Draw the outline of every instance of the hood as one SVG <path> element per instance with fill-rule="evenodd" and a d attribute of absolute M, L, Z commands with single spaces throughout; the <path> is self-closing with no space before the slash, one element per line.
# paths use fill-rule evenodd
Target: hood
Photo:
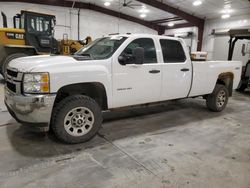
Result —
<path fill-rule="evenodd" d="M 9 63 L 9 67 L 17 69 L 22 72 L 31 72 L 34 70 L 50 70 L 50 68 L 59 67 L 63 67 L 72 66 L 72 63 L 77 63 L 79 62 L 72 57 L 68 56 L 57 55 L 59 56 L 53 55 L 40 55 L 38 56 L 33 56 L 18 58 L 13 60 Z"/>

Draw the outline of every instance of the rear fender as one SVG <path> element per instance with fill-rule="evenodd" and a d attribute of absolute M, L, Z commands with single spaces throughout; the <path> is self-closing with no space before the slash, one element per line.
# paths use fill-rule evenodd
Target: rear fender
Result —
<path fill-rule="evenodd" d="M 217 84 L 221 84 L 226 86 L 227 87 L 229 92 L 229 96 L 232 96 L 233 89 L 233 85 L 234 75 L 232 72 L 224 72 L 226 73 L 222 73 L 218 76 L 217 83 Z"/>

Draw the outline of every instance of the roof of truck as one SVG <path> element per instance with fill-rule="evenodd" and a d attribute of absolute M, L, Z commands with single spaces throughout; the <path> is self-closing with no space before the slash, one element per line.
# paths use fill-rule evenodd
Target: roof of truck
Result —
<path fill-rule="evenodd" d="M 111 36 L 115 36 L 119 37 L 119 36 L 131 38 L 129 37 L 143 37 L 158 38 L 163 38 L 170 39 L 179 40 L 183 40 L 180 38 L 174 37 L 163 35 L 150 34 L 140 33 L 132 33 L 134 34 L 130 33 L 121 34 L 117 33 L 113 33 L 115 34 L 111 34 L 107 35 L 110 37 Z"/>

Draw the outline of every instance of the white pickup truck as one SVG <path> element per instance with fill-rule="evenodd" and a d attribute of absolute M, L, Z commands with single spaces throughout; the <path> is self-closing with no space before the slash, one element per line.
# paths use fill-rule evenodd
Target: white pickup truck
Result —
<path fill-rule="evenodd" d="M 188 49 L 182 39 L 156 35 L 136 34 L 124 34 L 104 37 L 96 40 L 72 56 L 62 56 L 50 55 L 27 57 L 12 60 L 7 68 L 6 76 L 5 103 L 10 113 L 18 122 L 35 127 L 42 131 L 47 131 L 51 129 L 60 140 L 67 143 L 78 143 L 87 141 L 96 135 L 102 123 L 102 111 L 113 110 L 123 107 L 152 103 L 174 99 L 202 96 L 207 102 L 207 107 L 212 111 L 220 112 L 224 109 L 232 92 L 239 85 L 242 63 L 235 61 L 191 61 Z"/>

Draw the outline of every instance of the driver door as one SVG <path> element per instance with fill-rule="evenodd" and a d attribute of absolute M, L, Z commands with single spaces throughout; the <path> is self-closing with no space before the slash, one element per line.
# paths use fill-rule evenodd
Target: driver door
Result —
<path fill-rule="evenodd" d="M 134 40 L 125 48 L 121 54 L 127 57 L 133 57 L 133 51 L 136 47 L 140 47 L 144 48 L 144 59 L 143 64 L 129 64 L 123 65 L 119 63 L 118 57 L 114 58 L 112 66 L 113 72 L 113 107 L 120 107 L 140 104 L 154 102 L 159 100 L 161 89 L 161 66 L 157 60 L 157 56 L 154 39 L 150 38 L 140 38 Z"/>

